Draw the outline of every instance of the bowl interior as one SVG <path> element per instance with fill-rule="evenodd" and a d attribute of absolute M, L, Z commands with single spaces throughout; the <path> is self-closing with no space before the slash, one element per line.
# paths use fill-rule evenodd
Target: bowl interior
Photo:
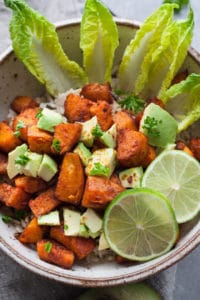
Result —
<path fill-rule="evenodd" d="M 55 266 L 46 263 L 40 260 L 35 251 L 21 244 L 14 236 L 15 232 L 15 228 L 10 225 L 4 224 L 0 217 L 0 248 L 22 265 L 31 270 L 44 276 L 58 280 L 67 283 L 85 286 L 105 286 L 118 284 L 126 282 L 141 280 L 168 267 L 179 260 L 192 250 L 197 245 L 200 243 L 200 223 L 198 217 L 193 221 L 181 226 L 181 234 L 180 239 L 175 248 L 165 255 L 151 261 L 143 263 L 135 263 L 128 265 L 120 265 L 113 262 L 95 263 L 84 263 L 76 264 L 72 270 L 65 270 Z M 39 84 L 16 57 L 12 51 L 0 59 L 0 76 L 1 84 L 0 88 L 1 94 L 1 112 L 0 119 L 3 120 L 8 113 L 9 105 L 13 98 L 19 95 L 28 95 L 32 97 L 36 97 L 44 95 L 45 91 L 43 87 Z M 75 21 L 70 24 L 61 24 L 58 28 L 59 37 L 64 49 L 70 58 L 82 65 L 82 56 L 79 47 L 79 42 L 80 32 L 79 23 Z M 125 47 L 133 37 L 137 29 L 137 24 L 126 21 L 117 21 L 119 31 L 120 41 L 120 45 L 116 52 L 115 59 L 114 68 L 119 64 Z M 189 72 L 200 73 L 200 65 L 196 53 L 191 49 L 182 68 L 187 68 Z M 200 123 L 193 126 L 193 134 L 196 135 L 200 127 Z"/>

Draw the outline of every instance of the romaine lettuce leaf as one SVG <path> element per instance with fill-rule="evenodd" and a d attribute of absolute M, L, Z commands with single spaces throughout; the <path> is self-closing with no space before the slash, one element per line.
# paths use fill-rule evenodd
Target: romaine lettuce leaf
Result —
<path fill-rule="evenodd" d="M 86 0 L 86 2 L 81 24 L 81 29 L 80 46 L 83 51 L 83 63 L 90 82 L 97 82 L 102 83 L 111 81 L 112 68 L 115 50 L 119 44 L 118 37 L 118 33 L 116 25 L 109 10 L 98 0 Z"/>
<path fill-rule="evenodd" d="M 60 44 L 54 25 L 50 23 L 47 19 L 32 9 L 22 0 L 4 0 L 6 6 L 13 10 L 13 16 L 10 23 L 10 33 L 14 50 L 19 59 L 25 64 L 28 69 L 42 84 L 46 85 L 46 89 L 50 94 L 55 96 L 59 93 L 65 92 L 67 89 L 79 87 L 83 85 L 87 82 L 87 76 L 81 67 L 73 61 L 70 61 L 64 52 Z"/>
<path fill-rule="evenodd" d="M 178 122 L 178 132 L 185 130 L 196 121 L 200 119 L 200 74 L 196 74 L 192 73 L 184 80 L 179 83 L 172 86 L 165 92 L 166 106 L 167 111 L 171 113 Z"/>

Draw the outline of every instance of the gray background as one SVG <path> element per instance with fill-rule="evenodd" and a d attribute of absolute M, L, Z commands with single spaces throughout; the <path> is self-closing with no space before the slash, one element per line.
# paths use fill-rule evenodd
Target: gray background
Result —
<path fill-rule="evenodd" d="M 23 269 L 2 253 L 0 253 L 0 300 L 16 300 L 49 299 L 47 300 L 56 299 L 74 299 L 75 295 L 79 294 L 81 290 L 45 279 L 33 274 L 28 271 Z M 200 299 L 200 273 L 199 269 L 200 257 L 200 249 L 198 248 L 179 263 L 176 272 L 176 278 L 175 282 L 174 295 L 173 299 L 177 300 L 181 299 L 184 300 L 188 299 L 195 300 Z M 156 8 L 161 4 L 162 0 L 125 0 L 121 1 L 111 0 L 103 0 L 117 16 L 142 21 Z M 30 5 L 44 13 L 52 22 L 64 20 L 66 16 L 75 17 L 74 10 L 79 10 L 82 6 L 83 0 L 66 1 L 62 0 L 43 0 L 39 1 L 35 0 L 29 0 Z M 10 44 L 8 30 L 8 25 L 11 13 L 3 5 L 3 1 L 0 0 L 0 53 L 6 49 Z M 200 0 L 193 0 L 191 1 L 195 14 L 195 22 L 196 20 L 194 39 L 191 45 L 200 51 Z M 168 276 L 174 276 L 175 268 L 168 269 Z M 181 14 L 185 13 L 184 9 Z"/>

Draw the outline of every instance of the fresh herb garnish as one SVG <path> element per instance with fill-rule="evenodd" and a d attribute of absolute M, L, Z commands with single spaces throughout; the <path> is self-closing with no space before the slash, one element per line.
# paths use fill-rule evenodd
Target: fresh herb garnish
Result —
<path fill-rule="evenodd" d="M 115 89 L 114 93 L 118 96 L 125 94 L 123 93 L 125 92 L 119 89 Z"/>
<path fill-rule="evenodd" d="M 43 109 L 39 108 L 37 113 L 35 117 L 38 119 L 40 119 L 42 116 L 42 110 Z"/>
<path fill-rule="evenodd" d="M 107 167 L 103 165 L 100 163 L 95 163 L 93 168 L 90 172 L 90 175 L 95 176 L 95 175 L 99 176 L 103 176 L 108 177 L 110 173 L 110 171 L 109 167 Z"/>
<path fill-rule="evenodd" d="M 23 155 L 19 155 L 15 160 L 15 164 L 18 164 L 22 166 L 25 166 L 28 162 L 30 160 L 27 156 Z"/>
<path fill-rule="evenodd" d="M 125 109 L 134 111 L 136 114 L 143 110 L 145 105 L 145 101 L 139 97 L 135 95 L 131 94 L 129 95 L 128 95 L 123 99 L 119 101 L 120 106 Z"/>
<path fill-rule="evenodd" d="M 25 218 L 24 217 L 26 216 L 26 211 L 22 210 L 15 210 L 14 213 L 14 219 L 20 220 Z"/>
<path fill-rule="evenodd" d="M 160 136 L 160 131 L 158 129 L 158 125 L 162 123 L 162 120 L 158 120 L 153 117 L 151 117 L 147 116 L 144 121 L 144 123 L 142 127 L 142 128 L 146 129 L 149 135 L 152 136 L 157 137 L 155 136 Z"/>
<path fill-rule="evenodd" d="M 177 8 L 175 8 L 175 10 L 180 11 L 182 8 L 182 6 L 187 5 L 189 2 L 189 0 L 163 0 L 163 3 L 168 3 L 173 4 L 174 3 L 179 5 L 179 7 Z"/>
<path fill-rule="evenodd" d="M 64 224 L 64 230 L 68 230 L 69 226 L 66 224 Z"/>
<path fill-rule="evenodd" d="M 93 128 L 92 133 L 92 135 L 97 138 L 99 138 L 103 135 L 103 131 L 102 131 L 100 126 L 98 124 Z"/>
<path fill-rule="evenodd" d="M 52 146 L 56 153 L 57 151 L 59 153 L 61 149 L 60 145 L 60 141 L 58 139 L 54 139 L 52 145 Z"/>
<path fill-rule="evenodd" d="M 25 128 L 26 126 L 23 121 L 19 120 L 16 126 L 16 131 L 15 129 L 14 135 L 15 137 L 19 137 L 20 135 L 20 130 L 21 128 Z"/>
<path fill-rule="evenodd" d="M 50 253 L 52 248 L 52 243 L 51 242 L 47 242 L 45 245 L 45 251 L 48 253 Z"/>
<path fill-rule="evenodd" d="M 2 217 L 2 221 L 5 223 L 8 223 L 12 221 L 13 220 L 12 217 L 11 217 L 7 215 L 3 215 Z"/>

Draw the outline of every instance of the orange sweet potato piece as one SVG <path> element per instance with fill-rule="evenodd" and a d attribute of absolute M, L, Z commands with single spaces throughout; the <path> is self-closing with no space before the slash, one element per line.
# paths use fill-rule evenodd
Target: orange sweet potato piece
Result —
<path fill-rule="evenodd" d="M 2 153 L 0 153 L 0 175 L 4 175 L 7 174 L 7 167 L 8 159 L 7 155 L 5 155 Z"/>
<path fill-rule="evenodd" d="M 7 153 L 11 151 L 21 144 L 21 140 L 17 137 L 15 136 L 13 131 L 6 123 L 2 122 L 0 122 L 0 151 Z"/>
<path fill-rule="evenodd" d="M 88 208 L 101 209 L 105 209 L 105 208 L 118 194 L 124 190 L 124 188 L 116 183 L 104 177 L 90 176 L 88 176 L 86 183 L 85 189 L 82 201 L 82 206 Z"/>
<path fill-rule="evenodd" d="M 48 190 L 42 193 L 34 199 L 31 199 L 29 202 L 29 206 L 35 216 L 37 217 L 48 213 L 54 209 L 61 203 L 56 197 L 54 193 L 54 188 L 49 188 Z"/>
<path fill-rule="evenodd" d="M 111 106 L 105 101 L 101 101 L 99 100 L 91 106 L 90 111 L 92 115 L 92 116 L 96 116 L 99 124 L 102 130 L 105 131 L 109 129 L 113 123 L 112 116 Z"/>
<path fill-rule="evenodd" d="M 145 169 L 156 157 L 156 153 L 155 149 L 151 146 L 148 147 L 148 152 L 147 156 L 143 162 L 142 165 Z"/>
<path fill-rule="evenodd" d="M 69 123 L 65 124 L 60 124 L 55 127 L 54 140 L 59 141 L 60 150 L 59 153 L 61 154 L 71 151 L 74 146 L 79 140 L 81 133 L 82 125 L 77 123 L 76 124 L 72 124 Z M 53 146 L 52 149 L 52 151 L 56 153 L 56 152 Z"/>
<path fill-rule="evenodd" d="M 53 139 L 53 136 L 49 133 L 45 131 L 38 128 L 36 127 L 38 126 L 34 125 L 28 128 L 27 137 L 28 145 L 30 150 L 33 152 L 42 153 L 40 154 L 45 153 L 49 154 L 53 151 L 51 151 L 51 147 Z"/>
<path fill-rule="evenodd" d="M 137 126 L 134 120 L 131 115 L 127 112 L 123 111 L 118 111 L 120 112 L 115 113 L 113 117 L 113 120 L 117 127 L 117 130 L 120 131 L 122 129 L 126 129 L 137 130 Z"/>
<path fill-rule="evenodd" d="M 8 184 L 4 183 L 0 184 L 0 201 L 4 203 L 7 206 L 12 207 L 18 210 L 22 210 L 26 208 L 27 205 L 30 198 L 30 195 L 25 192 L 20 188 L 18 187 L 14 187 Z"/>
<path fill-rule="evenodd" d="M 14 118 L 13 123 L 13 130 L 16 131 L 16 128 L 19 123 L 19 121 L 23 123 L 25 127 L 20 129 L 20 137 L 23 141 L 27 141 L 27 132 L 29 127 L 37 124 L 38 120 L 36 117 L 36 116 L 38 112 L 38 108 L 28 108 L 23 111 L 18 115 Z"/>
<path fill-rule="evenodd" d="M 1 183 L 0 186 L 0 202 L 1 202 L 5 204 L 6 204 L 6 203 L 9 198 L 11 194 L 12 190 L 13 187 L 10 185 L 6 183 Z"/>
<path fill-rule="evenodd" d="M 84 86 L 81 91 L 81 95 L 88 99 L 89 99 L 95 102 L 98 100 L 103 100 L 109 103 L 113 103 L 113 99 L 111 91 L 111 87 L 109 83 L 104 84 L 92 83 L 91 83 Z"/>
<path fill-rule="evenodd" d="M 39 106 L 36 101 L 35 101 L 31 98 L 27 96 L 18 96 L 12 101 L 11 106 L 11 108 L 17 113 L 21 113 L 23 111 L 28 108 L 34 108 Z"/>
<path fill-rule="evenodd" d="M 57 226 L 51 227 L 50 233 L 50 237 L 63 245 L 68 249 L 72 251 L 76 256 L 80 260 L 88 256 L 94 249 L 96 245 L 96 241 L 90 238 L 77 237 L 73 236 L 68 236 L 64 235 L 63 225 L 60 226 Z"/>
<path fill-rule="evenodd" d="M 194 157 L 198 160 L 200 160 L 200 138 L 198 137 L 194 138 L 193 137 L 190 141 L 190 145 L 189 145 L 191 150 L 194 155 Z"/>
<path fill-rule="evenodd" d="M 21 188 L 26 192 L 32 194 L 43 190 L 46 189 L 47 185 L 41 178 L 37 177 L 37 178 L 25 176 L 21 175 L 23 176 L 20 176 L 16 177 L 14 181 L 16 186 Z"/>
<path fill-rule="evenodd" d="M 117 173 L 113 173 L 110 178 L 111 181 L 119 185 L 121 185 L 121 182 Z"/>
<path fill-rule="evenodd" d="M 42 240 L 37 242 L 37 252 L 41 260 L 43 260 L 54 264 L 60 266 L 64 268 L 71 268 L 74 262 L 74 255 L 72 251 L 68 250 L 63 246 L 51 240 Z M 49 250 L 48 248 L 47 246 L 49 246 Z"/>
<path fill-rule="evenodd" d="M 90 108 L 92 104 L 92 101 L 89 100 L 81 97 L 78 95 L 72 94 L 72 93 L 68 95 L 64 104 L 65 114 L 69 122 L 83 122 L 88 120 L 92 117 L 91 115 Z"/>
<path fill-rule="evenodd" d="M 194 156 L 193 152 L 192 151 L 189 147 L 187 147 L 185 143 L 181 141 L 177 141 L 175 149 L 177 150 L 181 150 L 192 156 Z"/>
<path fill-rule="evenodd" d="M 34 217 L 29 223 L 23 231 L 18 238 L 18 240 L 22 243 L 32 243 L 34 244 L 41 240 L 43 240 L 42 239 L 44 235 L 47 230 L 47 227 L 45 226 L 39 226 L 38 223 L 37 218 Z"/>
<path fill-rule="evenodd" d="M 78 154 L 72 153 L 66 153 L 63 160 L 56 188 L 55 194 L 58 199 L 62 201 L 76 205 L 78 205 L 79 204 L 83 193 L 84 185 L 84 171 L 79 157 Z"/>

